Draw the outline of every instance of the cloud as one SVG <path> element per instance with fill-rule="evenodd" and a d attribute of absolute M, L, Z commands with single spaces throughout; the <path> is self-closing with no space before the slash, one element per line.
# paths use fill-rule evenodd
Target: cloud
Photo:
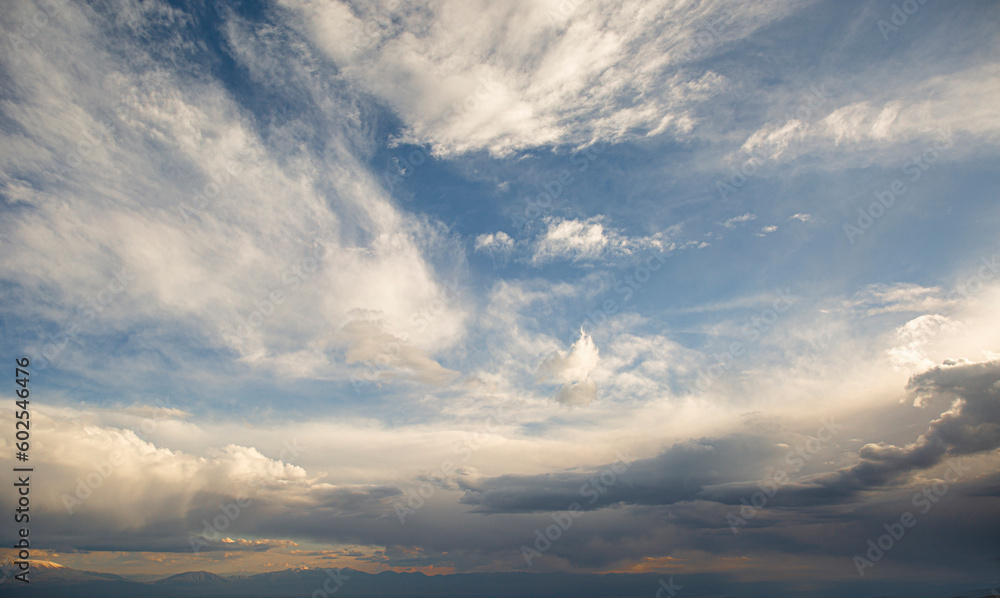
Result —
<path fill-rule="evenodd" d="M 777 445 L 763 435 L 731 434 L 725 436 L 678 443 L 654 457 L 636 460 L 593 501 L 581 501 L 581 488 L 603 468 L 589 468 L 584 473 L 570 472 L 532 476 L 501 476 L 467 483 L 462 502 L 476 507 L 477 512 L 513 512 L 563 510 L 572 502 L 583 502 L 583 509 L 594 509 L 621 503 L 636 505 L 670 505 L 685 501 L 707 500 L 732 505 L 759 490 L 758 481 L 764 478 L 761 466 L 788 452 L 788 445 Z M 1000 361 L 979 363 L 959 362 L 939 366 L 913 378 L 907 388 L 918 393 L 951 397 L 952 405 L 928 425 L 927 431 L 909 445 L 898 446 L 882 442 L 865 444 L 857 453 L 857 464 L 827 472 L 801 473 L 798 478 L 783 486 L 770 503 L 781 507 L 842 503 L 861 492 L 904 483 L 911 473 L 936 467 L 946 456 L 961 456 L 992 451 L 1000 446 Z M 830 439 L 839 433 L 838 424 L 830 422 L 827 435 Z"/>
<path fill-rule="evenodd" d="M 598 391 L 596 383 L 591 380 L 583 380 L 583 381 L 568 383 L 562 387 L 556 397 L 556 400 L 563 404 L 573 406 L 584 406 L 588 405 L 596 399 Z"/>
<path fill-rule="evenodd" d="M 550 380 L 564 384 L 556 397 L 559 402 L 569 405 L 588 405 L 596 398 L 598 389 L 590 377 L 598 366 L 600 359 L 598 350 L 591 337 L 581 330 L 580 338 L 572 344 L 568 352 L 558 351 L 546 358 L 538 367 L 538 374 L 541 380 Z"/>
<path fill-rule="evenodd" d="M 927 430 L 911 443 L 901 446 L 882 442 L 865 444 L 858 453 L 856 464 L 827 473 L 816 475 L 783 487 L 775 502 L 779 505 L 828 504 L 842 502 L 862 492 L 905 483 L 911 474 L 938 466 L 947 457 L 958 457 L 1000 449 L 1000 392 L 995 385 L 1000 379 L 1000 361 L 975 363 L 962 361 L 943 364 L 911 379 L 908 389 L 920 395 L 930 395 L 929 401 L 939 403 L 943 400 L 951 400 L 951 406 L 928 424 Z M 717 489 L 708 489 L 705 495 L 734 505 L 748 491 L 753 492 L 750 483 L 728 487 L 724 493 Z"/>
<path fill-rule="evenodd" d="M 604 232 L 604 228 L 599 218 L 592 218 L 584 221 L 576 220 L 550 219 L 546 222 L 547 228 L 539 240 L 532 261 L 536 263 L 541 263 L 556 258 L 560 258 L 577 260 L 584 259 L 594 259 L 600 256 L 608 246 L 609 242 Z"/>
<path fill-rule="evenodd" d="M 183 552 L 192 550 L 191 534 L 205 541 L 197 544 L 201 550 L 265 550 L 288 545 L 287 540 L 264 540 L 258 529 L 261 520 L 317 508 L 335 516 L 368 511 L 399 493 L 396 488 L 375 484 L 332 484 L 321 481 L 322 474 L 312 474 L 289 461 L 303 458 L 304 446 L 285 455 L 286 461 L 267 457 L 254 447 L 232 443 L 205 447 L 197 453 L 168 448 L 144 439 L 131 430 L 79 420 L 78 414 L 35 409 L 31 418 L 41 425 L 58 427 L 60 434 L 44 444 L 33 448 L 32 459 L 49 472 L 45 488 L 33 488 L 33 507 L 51 523 L 42 541 L 49 546 L 87 550 L 157 550 Z M 160 433 L 173 426 L 168 419 L 157 422 Z"/>
<path fill-rule="evenodd" d="M 476 237 L 475 242 L 475 251 L 506 251 L 509 253 L 513 248 L 514 242 L 512 238 L 501 230 L 496 233 L 490 234 L 483 234 Z"/>
<path fill-rule="evenodd" d="M 580 338 L 572 344 L 568 352 L 559 351 L 547 358 L 539 367 L 539 372 L 543 377 L 561 382 L 567 382 L 584 379 L 597 367 L 599 360 L 599 354 L 596 346 L 590 336 L 581 330 Z"/>
<path fill-rule="evenodd" d="M 584 145 L 599 139 L 616 141 L 658 134 L 684 135 L 697 124 L 694 107 L 724 90 L 725 80 L 717 72 L 688 66 L 714 47 L 746 37 L 759 28 L 776 21 L 790 10 L 788 3 L 774 2 L 758 5 L 732 1 L 699 8 L 663 1 L 639 5 L 598 2 L 575 3 L 571 10 L 557 2 L 471 3 L 452 1 L 392 7 L 348 8 L 346 4 L 287 0 L 285 6 L 294 10 L 300 27 L 352 81 L 389 104 L 407 125 L 403 142 L 431 144 L 440 156 L 484 149 L 499 156 L 534 146 Z M 704 35 L 710 23 L 717 27 L 711 49 L 695 36 Z"/>
<path fill-rule="evenodd" d="M 287 548 L 299 545 L 294 542 L 289 540 L 273 539 L 264 538 L 251 540 L 240 538 L 235 539 L 227 537 L 215 540 L 211 538 L 198 537 L 203 541 L 198 544 L 200 551 L 252 551 L 257 552 L 270 550 L 276 548 Z"/>
<path fill-rule="evenodd" d="M 251 93 L 284 93 L 288 118 L 257 120 L 219 80 L 187 76 L 174 69 L 173 54 L 187 51 L 182 37 L 169 36 L 154 48 L 135 41 L 143 35 L 112 36 L 113 27 L 141 29 L 168 18 L 153 8 L 125 3 L 127 18 L 115 24 L 92 12 L 67 8 L 45 32 L 45 44 L 28 44 L 20 53 L 0 57 L 18 101 L 4 105 L 4 116 L 17 127 L 17 150 L 0 152 L 0 180 L 9 198 L 25 208 L 22 216 L 4 228 L 11 239 L 0 277 L 20 281 L 23 298 L 9 308 L 54 330 L 75 324 L 75 339 L 55 359 L 61 367 L 86 369 L 84 346 L 91 347 L 116 334 L 129 355 L 145 352 L 128 331 L 140 327 L 174 348 L 177 361 L 202 360 L 179 348 L 185 344 L 237 356 L 242 365 L 291 377 L 347 378 L 351 371 L 333 358 L 334 332 L 351 322 L 353 311 L 363 309 L 393 337 L 414 339 L 416 352 L 403 360 L 414 366 L 417 354 L 452 345 L 464 331 L 462 302 L 449 297 L 434 260 L 452 269 L 462 248 L 440 227 L 399 210 L 363 162 L 372 144 L 353 122 L 362 101 L 328 83 L 337 72 L 315 66 L 303 45 L 230 15 L 222 36 L 253 85 Z M 127 286 L 99 311 L 80 306 L 101 296 L 123 271 Z M 310 153 L 300 135 L 322 140 L 324 152 Z M 37 332 L 26 344 L 40 353 L 46 338 Z M 428 327 L 424 314 L 443 304 Z M 51 298 L 43 303 L 27 299 L 43 295 Z"/>
<path fill-rule="evenodd" d="M 861 312 L 868 316 L 872 316 L 886 313 L 915 312 L 932 313 L 946 308 L 955 304 L 954 300 L 944 298 L 944 293 L 940 287 L 926 287 L 912 283 L 897 283 L 891 284 L 877 283 L 868 286 L 854 295 L 850 300 L 844 301 L 844 306 Z"/>
<path fill-rule="evenodd" d="M 922 445 L 935 447 L 943 455 L 965 455 L 992 450 L 1000 446 L 1000 361 L 975 362 L 951 360 L 912 378 L 908 386 L 913 393 L 937 395 L 942 400 L 952 399 L 952 407 L 933 422 L 921 440 Z"/>
<path fill-rule="evenodd" d="M 511 237 L 502 231 L 495 232 L 497 233 L 482 234 L 477 236 L 474 243 L 474 251 L 487 253 L 493 260 L 495 266 L 500 267 L 506 266 L 507 263 L 514 250 L 515 242 Z"/>
<path fill-rule="evenodd" d="M 926 346 L 934 335 L 943 330 L 952 330 L 959 327 L 956 322 L 944 316 L 936 314 L 929 314 L 920 316 L 909 321 L 897 330 L 897 337 L 901 344 L 888 350 L 887 353 L 893 366 L 902 369 L 910 369 L 916 371 L 924 371 L 935 365 L 928 357 L 925 351 Z"/>
<path fill-rule="evenodd" d="M 731 218 L 722 223 L 723 226 L 730 229 L 734 229 L 738 225 L 747 223 L 756 219 L 756 215 L 748 212 L 742 215 Z"/>
<path fill-rule="evenodd" d="M 343 327 L 340 337 L 348 343 L 345 359 L 348 364 L 364 363 L 367 368 L 360 376 L 360 380 L 373 381 L 391 377 L 400 370 L 411 373 L 420 381 L 429 384 L 442 385 L 455 379 L 460 373 L 445 368 L 419 348 L 409 344 L 404 340 L 385 332 L 380 322 L 368 320 L 353 320 Z"/>
<path fill-rule="evenodd" d="M 632 255 L 641 251 L 665 252 L 673 250 L 675 245 L 667 240 L 663 233 L 640 237 L 627 236 L 618 230 L 605 226 L 603 216 L 596 216 L 586 219 L 564 219 L 556 217 L 545 217 L 546 228 L 535 241 L 531 263 L 537 265 L 560 259 L 575 261 L 597 260 L 602 257 L 618 257 Z"/>
<path fill-rule="evenodd" d="M 890 156 L 886 151 L 900 152 L 902 147 L 923 144 L 926 149 L 936 142 L 934 161 L 940 158 L 954 159 L 958 154 L 967 155 L 970 145 L 990 152 L 1000 137 L 1000 118 L 983 108 L 987 99 L 998 92 L 1000 65 L 993 63 L 973 63 L 948 75 L 914 78 L 904 68 L 887 74 L 882 67 L 875 72 L 860 73 L 867 85 L 880 88 L 867 90 L 866 99 L 850 100 L 841 93 L 832 93 L 832 100 L 823 102 L 823 110 L 814 114 L 810 121 L 797 118 L 779 119 L 767 122 L 749 135 L 740 148 L 740 156 L 753 156 L 760 165 L 773 161 L 792 161 L 806 156 L 821 157 L 825 166 L 840 168 L 852 165 L 866 165 Z M 966 141 L 956 145 L 958 137 Z M 830 89 L 838 87 L 830 82 Z"/>
<path fill-rule="evenodd" d="M 620 503 L 635 505 L 666 505 L 697 499 L 703 487 L 748 474 L 746 467 L 776 454 L 779 450 L 764 438 L 740 434 L 717 438 L 705 438 L 677 443 L 654 457 L 629 461 L 623 473 L 621 463 L 586 468 L 582 471 L 571 471 L 529 476 L 508 475 L 485 479 L 467 484 L 461 503 L 474 506 L 476 513 L 507 513 L 567 510 L 569 504 L 576 502 L 585 510 L 594 510 Z M 616 471 L 615 476 L 606 475 L 602 485 L 595 482 L 604 471 Z"/>

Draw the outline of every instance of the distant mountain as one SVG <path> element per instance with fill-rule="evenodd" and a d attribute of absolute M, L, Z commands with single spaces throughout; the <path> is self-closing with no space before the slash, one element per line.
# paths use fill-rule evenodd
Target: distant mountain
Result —
<path fill-rule="evenodd" d="M 156 585 L 203 585 L 207 586 L 221 584 L 230 583 L 230 579 L 205 571 L 198 571 L 196 572 L 187 572 L 175 575 L 153 582 Z"/>
<path fill-rule="evenodd" d="M 13 580 L 16 567 L 8 561 L 1 564 L 0 595 L 22 597 L 71 596 L 75 598 L 174 598 L 178 596 L 212 598 L 299 598 L 324 595 L 336 598 L 643 598 L 669 596 L 660 581 L 671 576 L 655 574 L 610 574 L 528 573 L 520 572 L 459 574 L 430 576 L 419 573 L 384 572 L 373 574 L 347 569 L 338 572 L 329 569 L 299 568 L 258 574 L 227 577 L 204 571 L 186 572 L 152 582 L 132 581 L 115 575 L 75 570 L 53 563 L 32 560 L 30 585 Z M 913 598 L 990 597 L 990 590 L 975 590 L 976 585 L 959 588 L 918 581 L 860 581 L 834 582 L 821 589 L 812 589 L 809 595 L 815 598 L 888 596 Z M 795 582 L 740 582 L 724 574 L 688 574 L 673 576 L 680 588 L 677 598 L 736 596 L 743 598 L 789 598 L 802 595 Z M 344 583 L 334 593 L 337 578 Z"/>
<path fill-rule="evenodd" d="M 68 584 L 83 583 L 91 581 L 127 581 L 123 577 L 111 574 L 77 570 L 49 561 L 31 560 L 28 576 L 30 583 L 26 584 L 13 577 L 22 572 L 12 559 L 6 559 L 0 563 L 0 585 L 14 584 L 27 586 L 32 583 L 41 582 L 47 584 Z"/>
<path fill-rule="evenodd" d="M 180 591 L 186 596 L 213 598 L 296 598 L 312 596 L 318 591 L 327 592 L 338 586 L 336 580 L 341 579 L 343 586 L 328 596 L 345 597 L 386 598 L 396 597 L 499 598 L 505 596 L 522 596 L 528 598 L 570 597 L 594 598 L 611 596 L 626 598 L 651 595 L 656 589 L 656 578 L 648 576 L 577 576 L 565 574 L 488 573 L 428 576 L 422 573 L 383 572 L 374 574 L 343 568 L 338 575 L 333 569 L 299 568 L 245 576 L 223 577 L 206 571 L 188 572 L 147 583 L 131 581 L 119 576 L 74 570 L 54 564 L 48 566 L 32 561 L 31 584 L 6 585 L 3 593 L 18 596 L 49 596 L 56 585 L 60 594 L 83 598 L 121 598 L 139 596 L 146 598 L 174 598 Z M 585 588 L 580 585 L 583 578 L 589 578 Z"/>

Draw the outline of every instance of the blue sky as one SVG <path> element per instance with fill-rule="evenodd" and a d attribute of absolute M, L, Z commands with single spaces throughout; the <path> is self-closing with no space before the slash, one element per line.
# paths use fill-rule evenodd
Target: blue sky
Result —
<path fill-rule="evenodd" d="M 40 542 L 54 560 L 82 568 L 146 573 L 204 569 L 225 573 L 328 563 L 371 570 L 721 573 L 740 581 L 914 579 L 988 585 L 996 579 L 997 449 L 1000 445 L 996 232 L 1000 219 L 998 9 L 993 2 L 790 1 L 284 2 L 15 3 L 2 17 L 0 288 L 5 359 L 28 354 L 35 367 L 38 466 L 54 481 L 39 492 Z M 906 508 L 914 491 L 943 481 L 954 458 L 969 467 L 909 537 L 861 576 L 853 558 Z M 606 471 L 624 453 L 633 465 L 552 547 L 529 565 L 522 548 L 587 477 Z M 814 437 L 830 417 L 839 427 L 741 530 L 728 523 L 757 482 L 787 469 L 786 452 Z M 254 504 L 216 536 L 202 525 L 227 501 L 249 493 Z M 123 461 L 81 500 L 77 482 L 112 453 Z M 409 516 L 398 517 L 411 489 L 433 480 L 431 496 Z M 455 470 L 431 476 L 450 458 Z"/>

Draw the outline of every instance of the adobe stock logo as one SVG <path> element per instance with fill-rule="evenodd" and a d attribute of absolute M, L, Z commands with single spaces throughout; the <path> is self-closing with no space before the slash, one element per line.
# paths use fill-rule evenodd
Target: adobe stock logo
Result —
<path fill-rule="evenodd" d="M 757 481 L 758 492 L 751 494 L 748 501 L 747 497 L 740 498 L 739 514 L 729 513 L 725 517 L 734 535 L 739 533 L 743 527 L 761 511 L 782 487 L 793 482 L 792 475 L 800 472 L 807 463 L 830 443 L 842 426 L 835 423 L 832 418 L 824 418 L 814 436 L 809 437 L 801 444 L 796 446 L 785 455 L 784 461 L 789 465 L 788 469 L 776 469 L 768 479 Z"/>
<path fill-rule="evenodd" d="M 749 339 L 747 343 L 756 343 L 761 338 L 762 334 L 777 322 L 781 314 L 785 313 L 800 298 L 791 294 L 790 287 L 783 290 L 776 290 L 776 298 L 771 302 L 771 307 L 748 319 L 746 323 L 741 330 L 741 334 Z M 733 366 L 739 358 L 746 354 L 748 345 L 738 341 L 731 341 L 727 351 L 713 355 L 714 363 L 706 369 L 698 369 L 695 387 L 700 391 L 705 391 L 712 385 L 715 379 L 721 376 L 729 368 Z M 689 387 L 688 391 L 693 393 L 696 389 Z"/>
<path fill-rule="evenodd" d="M 676 595 L 684 587 L 680 585 L 674 584 L 672 576 L 669 581 L 665 581 L 661 578 L 657 581 L 660 587 L 654 595 L 655 598 L 664 598 L 663 594 L 665 591 L 667 596 L 672 597 Z"/>
<path fill-rule="evenodd" d="M 520 551 L 528 567 L 532 567 L 534 559 L 539 558 L 553 546 L 573 525 L 575 520 L 583 516 L 585 512 L 581 503 L 573 501 L 569 504 L 564 512 L 554 512 L 549 515 L 554 523 L 547 526 L 544 531 L 540 528 L 534 529 L 535 539 L 532 547 L 525 544 L 521 546 Z M 619 459 L 608 468 L 591 478 L 580 487 L 579 497 L 590 497 L 588 504 L 593 505 L 613 486 L 619 481 L 621 475 L 627 472 L 632 462 L 630 455 L 615 452 Z"/>
<path fill-rule="evenodd" d="M 996 253 L 990 257 L 984 256 L 980 260 L 982 264 L 973 276 L 968 277 L 964 284 L 959 284 L 954 291 L 950 294 L 949 299 L 955 300 L 960 295 L 966 299 L 969 299 L 971 295 L 979 292 L 985 287 L 986 283 L 994 278 L 1000 271 L 1000 266 Z"/>
<path fill-rule="evenodd" d="M 863 555 L 854 555 L 853 562 L 859 575 L 863 578 L 866 568 L 871 568 L 885 556 L 905 535 L 908 529 L 913 528 L 917 522 L 917 517 L 909 510 L 900 515 L 898 521 L 884 523 L 882 527 L 886 532 L 875 539 L 868 539 L 867 544 L 867 551 Z M 924 487 L 912 496 L 911 504 L 920 509 L 920 515 L 928 513 L 939 500 L 949 492 L 950 485 L 958 482 L 971 467 L 963 464 L 960 458 L 952 458 L 947 461 L 948 469 L 943 475 L 944 481 L 937 481 Z"/>
<path fill-rule="evenodd" d="M 855 244 L 857 238 L 864 234 L 874 225 L 875 221 L 883 217 L 909 189 L 902 179 L 895 179 L 886 185 L 882 191 L 873 191 L 875 200 L 866 207 L 857 207 L 858 218 L 855 225 L 845 221 L 841 226 L 851 245 Z M 904 163 L 901 170 L 903 174 L 907 176 L 912 183 L 916 183 L 940 157 L 944 151 L 953 147 L 955 143 L 951 130 L 943 130 L 939 132 L 940 137 L 924 149 L 922 153 L 911 156 Z"/>
<path fill-rule="evenodd" d="M 909 21 L 910 16 L 914 15 L 927 0 L 905 0 L 901 7 L 893 3 L 891 15 L 889 21 L 883 19 L 877 20 L 877 26 L 885 42 L 889 42 L 890 32 L 894 33 Z"/>

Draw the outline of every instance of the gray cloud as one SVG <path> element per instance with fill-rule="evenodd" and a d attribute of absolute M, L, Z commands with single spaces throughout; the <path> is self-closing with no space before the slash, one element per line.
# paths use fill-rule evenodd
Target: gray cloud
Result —
<path fill-rule="evenodd" d="M 683 501 L 706 500 L 735 505 L 759 489 L 757 483 L 763 476 L 753 476 L 783 451 L 763 436 L 732 435 L 677 444 L 655 457 L 637 460 L 592 500 L 581 500 L 581 494 L 599 486 L 600 467 L 583 473 L 573 471 L 535 476 L 502 476 L 467 484 L 462 503 L 476 506 L 475 511 L 491 513 L 565 510 L 569 503 L 578 502 L 587 510 L 621 503 L 636 505 L 668 505 Z M 969 455 L 1000 448 L 1000 362 L 972 363 L 953 362 L 913 377 L 908 389 L 954 399 L 952 406 L 933 421 L 919 438 L 904 447 L 879 442 L 864 445 L 857 454 L 857 464 L 830 472 L 801 475 L 782 486 L 772 505 L 836 504 L 867 490 L 874 490 L 906 481 L 908 474 L 936 466 L 949 456 Z"/>
<path fill-rule="evenodd" d="M 780 449 L 764 437 L 740 434 L 718 438 L 706 438 L 676 444 L 655 457 L 632 461 L 624 473 L 601 477 L 602 473 L 612 471 L 614 464 L 590 469 L 584 472 L 573 471 L 535 476 L 502 476 L 466 484 L 462 503 L 475 506 L 475 511 L 484 513 L 550 511 L 564 510 L 574 501 L 587 511 L 621 503 L 639 505 L 666 505 L 698 498 L 704 487 L 748 476 L 759 470 L 760 463 L 777 455 Z"/>

